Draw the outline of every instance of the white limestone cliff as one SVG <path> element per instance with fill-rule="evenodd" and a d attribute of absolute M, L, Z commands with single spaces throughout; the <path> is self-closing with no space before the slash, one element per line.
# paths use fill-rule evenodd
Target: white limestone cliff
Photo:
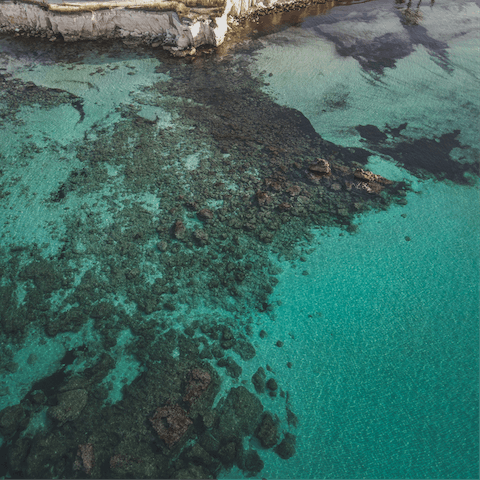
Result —
<path fill-rule="evenodd" d="M 135 0 L 92 2 L 57 3 L 33 0 L 7 0 L 0 4 L 0 26 L 3 31 L 12 31 L 16 28 L 47 33 L 49 35 L 62 36 L 65 41 L 73 41 L 83 39 L 116 38 L 142 38 L 147 37 L 154 39 L 153 43 L 175 51 L 190 49 L 203 45 L 218 46 L 223 42 L 228 29 L 228 20 L 251 13 L 258 9 L 289 3 L 293 0 L 257 0 L 187 0 L 181 1 Z"/>

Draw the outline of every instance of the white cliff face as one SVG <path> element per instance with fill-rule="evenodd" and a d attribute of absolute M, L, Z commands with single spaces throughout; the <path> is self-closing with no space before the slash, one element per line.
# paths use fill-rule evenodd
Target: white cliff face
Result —
<path fill-rule="evenodd" d="M 62 36 L 66 42 L 82 39 L 144 37 L 155 38 L 157 42 L 172 50 L 183 50 L 205 45 L 218 46 L 223 42 L 228 29 L 228 18 L 241 16 L 263 7 L 278 4 L 292 3 L 292 0 L 265 0 L 265 4 L 258 0 L 225 0 L 222 8 L 195 8 L 189 9 L 181 2 L 167 2 L 173 6 L 171 11 L 151 11 L 121 7 L 77 12 L 61 13 L 48 8 L 48 3 L 43 7 L 36 4 L 8 1 L 0 4 L 0 27 L 7 31 L 17 27 L 40 31 Z M 185 15 L 180 16 L 175 10 L 175 5 L 179 11 L 187 11 Z M 69 3 L 84 8 L 85 4 Z"/>
<path fill-rule="evenodd" d="M 120 8 L 67 14 L 54 12 L 42 8 L 36 5 L 19 3 L 5 3 L 0 6 L 0 26 L 27 27 L 34 30 L 51 31 L 56 35 L 61 34 L 66 41 L 73 41 L 81 39 L 95 39 L 100 38 L 158 36 L 164 44 L 182 49 L 194 47 L 205 44 L 218 45 L 223 41 L 226 31 L 226 22 L 221 22 L 219 27 L 214 20 L 206 16 L 201 16 L 192 21 L 186 19 L 180 20 L 176 12 L 163 12 L 131 10 Z"/>

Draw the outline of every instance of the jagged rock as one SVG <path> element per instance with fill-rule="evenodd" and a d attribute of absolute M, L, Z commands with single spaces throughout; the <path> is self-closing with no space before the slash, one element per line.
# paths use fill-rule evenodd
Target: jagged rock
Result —
<path fill-rule="evenodd" d="M 290 433 L 286 433 L 284 439 L 280 443 L 274 450 L 282 459 L 288 459 L 292 457 L 296 452 L 296 447 L 295 449 L 296 441 L 296 437 Z"/>
<path fill-rule="evenodd" d="M 260 424 L 255 433 L 255 435 L 260 441 L 263 447 L 270 448 L 277 444 L 279 438 L 277 422 L 269 412 L 266 412 L 263 416 Z"/>
<path fill-rule="evenodd" d="M 21 33 L 29 33 L 33 36 L 47 38 L 51 41 L 61 38 L 67 42 L 105 38 L 121 38 L 126 45 L 135 46 L 145 43 L 156 49 L 161 45 L 174 56 L 182 57 L 195 54 L 198 46 L 209 45 L 217 46 L 223 43 L 228 30 L 228 19 L 243 16 L 266 8 L 264 3 L 259 0 L 253 0 L 249 2 L 217 0 L 206 2 L 191 0 L 187 3 L 176 1 L 169 2 L 165 9 L 159 7 L 159 2 L 155 0 L 144 2 L 136 8 L 124 8 L 128 2 L 116 1 L 98 1 L 63 3 L 51 0 L 21 0 L 17 1 L 4 1 L 0 10 L 0 27 L 17 35 Z M 283 8 L 291 3 L 287 0 L 270 0 L 267 9 Z M 275 153 L 279 153 L 275 149 L 271 149 Z"/>
<path fill-rule="evenodd" d="M 324 159 L 317 159 L 317 162 L 309 166 L 308 169 L 312 174 L 319 176 L 328 175 L 331 173 L 331 169 L 329 163 Z"/>
<path fill-rule="evenodd" d="M 377 181 L 377 178 L 383 178 L 378 175 L 373 174 L 371 171 L 366 171 L 358 167 L 354 173 L 354 177 L 362 181 L 367 182 L 372 182 Z"/>
<path fill-rule="evenodd" d="M 362 182 L 361 187 L 368 191 L 370 193 L 380 193 L 383 189 L 385 185 L 389 185 L 393 183 L 393 182 L 379 175 L 374 174 L 370 171 L 366 171 L 358 167 L 354 173 L 354 177 Z"/>
<path fill-rule="evenodd" d="M 168 51 L 175 57 L 182 58 L 188 56 L 192 56 L 196 54 L 196 49 L 197 48 L 193 47 L 190 49 L 184 49 L 167 46 L 164 46 L 163 49 Z"/>

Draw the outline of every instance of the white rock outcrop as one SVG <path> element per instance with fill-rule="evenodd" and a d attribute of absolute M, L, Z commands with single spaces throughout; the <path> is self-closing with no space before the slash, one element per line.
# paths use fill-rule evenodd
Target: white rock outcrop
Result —
<path fill-rule="evenodd" d="M 62 36 L 65 41 L 74 41 L 82 39 L 117 38 L 150 38 L 155 43 L 173 51 L 181 51 L 204 45 L 218 46 L 223 42 L 228 29 L 228 19 L 251 13 L 257 9 L 295 2 L 295 0 L 262 0 L 187 0 L 181 1 L 135 0 L 89 2 L 57 3 L 33 0 L 7 0 L 0 4 L 0 28 L 4 31 L 12 31 L 16 28 L 45 33 L 49 36 Z"/>

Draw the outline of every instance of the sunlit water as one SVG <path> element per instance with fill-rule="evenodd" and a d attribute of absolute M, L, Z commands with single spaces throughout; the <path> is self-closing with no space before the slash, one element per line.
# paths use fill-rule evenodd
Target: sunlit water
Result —
<path fill-rule="evenodd" d="M 473 0 L 399 3 L 381 0 L 332 8 L 294 23 L 288 14 L 282 26 L 269 30 L 267 18 L 261 18 L 257 33 L 235 46 L 223 47 L 219 54 L 180 62 L 150 50 L 99 44 L 56 46 L 15 39 L 0 38 L 0 145 L 0 210 L 2 355 L 0 361 L 0 424 L 2 465 L 0 476 L 30 478 L 71 477 L 148 478 L 238 478 L 250 475 L 266 478 L 478 478 L 478 338 L 480 231 L 478 181 L 479 6 Z M 176 403 L 187 411 L 194 424 L 171 449 L 156 433 L 150 420 L 156 408 Z M 357 193 L 350 184 L 357 166 L 398 183 L 378 194 Z M 259 440 L 255 398 L 278 419 L 278 435 L 267 449 Z M 213 381 L 194 406 L 182 399 L 194 367 L 208 371 Z M 316 183 L 308 179 L 308 167 L 320 154 L 342 169 Z M 258 393 L 250 379 L 260 366 L 278 383 L 278 391 Z M 282 459 L 276 447 L 287 433 L 296 436 L 295 455 Z M 223 400 L 237 386 L 246 387 L 244 411 Z M 93 445 L 96 460 L 91 469 L 77 454 L 79 445 Z M 265 464 L 261 470 L 247 463 L 241 447 L 255 450 Z M 206 446 L 208 435 L 235 445 L 233 453 Z M 259 204 L 259 190 L 268 193 L 269 203 Z M 237 421 L 228 436 L 226 427 L 232 414 Z M 196 443 L 211 456 L 191 452 Z M 301 193 L 287 193 L 293 184 L 301 186 Z M 174 230 L 178 219 L 186 229 Z"/>

